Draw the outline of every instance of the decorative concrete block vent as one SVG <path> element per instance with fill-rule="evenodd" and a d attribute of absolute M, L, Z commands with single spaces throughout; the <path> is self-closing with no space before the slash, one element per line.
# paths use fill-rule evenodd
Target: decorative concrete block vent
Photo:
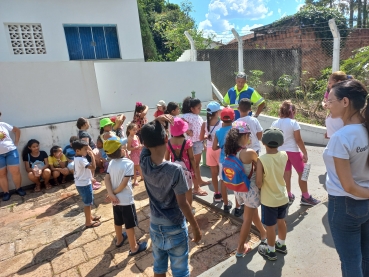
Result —
<path fill-rule="evenodd" d="M 7 24 L 7 26 L 10 38 L 12 50 L 15 55 L 32 54 L 46 54 L 45 43 L 43 37 L 41 24 Z"/>

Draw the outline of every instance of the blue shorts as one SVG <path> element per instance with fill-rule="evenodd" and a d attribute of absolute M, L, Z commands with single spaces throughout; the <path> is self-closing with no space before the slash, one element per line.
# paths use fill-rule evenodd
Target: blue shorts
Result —
<path fill-rule="evenodd" d="M 269 207 L 262 204 L 261 206 L 262 220 L 261 220 L 264 225 L 269 226 L 273 226 L 277 224 L 277 220 L 279 219 L 283 219 L 285 218 L 287 213 L 288 203 L 284 205 L 277 207 Z"/>
<path fill-rule="evenodd" d="M 168 268 L 168 258 L 170 258 L 172 275 L 175 277 L 186 277 L 190 276 L 189 265 L 189 243 L 187 226 L 185 220 L 182 225 L 175 225 L 169 226 L 150 224 L 150 236 L 152 240 L 152 247 L 154 262 L 154 273 L 159 274 L 163 274 L 167 272 Z"/>
<path fill-rule="evenodd" d="M 193 145 L 193 154 L 196 155 L 201 154 L 204 149 L 204 145 L 202 141 L 196 141 L 198 142 L 194 142 Z"/>
<path fill-rule="evenodd" d="M 0 169 L 1 169 L 7 166 L 15 166 L 20 164 L 19 156 L 17 148 L 13 150 L 3 154 L 0 154 Z"/>
<path fill-rule="evenodd" d="M 90 184 L 86 186 L 76 186 L 76 188 L 81 197 L 83 202 L 85 206 L 89 206 L 93 205 L 93 199 L 94 201 L 93 193 L 92 184 Z"/>

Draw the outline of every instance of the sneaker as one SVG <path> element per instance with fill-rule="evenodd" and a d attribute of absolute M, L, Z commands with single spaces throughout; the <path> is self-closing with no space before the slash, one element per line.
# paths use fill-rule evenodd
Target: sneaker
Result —
<path fill-rule="evenodd" d="M 260 245 L 267 245 L 267 239 L 260 239 Z"/>
<path fill-rule="evenodd" d="M 295 199 L 295 195 L 293 193 L 291 197 L 289 195 L 288 199 L 289 197 L 289 203 L 287 204 L 292 205 L 292 203 L 293 203 Z"/>
<path fill-rule="evenodd" d="M 287 254 L 287 249 L 286 245 L 281 245 L 278 241 L 277 243 L 276 241 L 275 246 L 276 251 L 281 252 L 279 253 Z"/>
<path fill-rule="evenodd" d="M 277 256 L 275 252 L 270 252 L 267 245 L 259 245 L 258 249 L 258 253 L 264 257 L 271 261 L 273 261 L 277 260 Z"/>
<path fill-rule="evenodd" d="M 228 205 L 224 205 L 224 207 L 223 208 L 225 213 L 230 213 L 230 211 L 232 207 L 232 202 L 230 201 L 228 201 Z"/>
<path fill-rule="evenodd" d="M 242 216 L 243 212 L 243 210 L 239 208 L 235 208 L 234 213 L 235 216 L 238 217 Z"/>
<path fill-rule="evenodd" d="M 219 193 L 214 193 L 214 198 L 213 196 L 214 202 L 220 202 L 224 199 L 222 199 L 222 195 Z"/>
<path fill-rule="evenodd" d="M 15 192 L 20 196 L 25 196 L 26 194 L 26 192 L 20 187 L 18 190 L 17 188 Z"/>
<path fill-rule="evenodd" d="M 10 194 L 9 192 L 5 192 L 7 193 L 3 193 L 3 197 L 2 200 L 4 201 L 8 201 L 9 200 L 11 195 Z"/>
<path fill-rule="evenodd" d="M 307 199 L 302 196 L 301 199 L 300 205 L 301 203 L 301 205 L 314 206 L 320 203 L 321 201 L 314 198 L 310 195 L 310 198 Z"/>

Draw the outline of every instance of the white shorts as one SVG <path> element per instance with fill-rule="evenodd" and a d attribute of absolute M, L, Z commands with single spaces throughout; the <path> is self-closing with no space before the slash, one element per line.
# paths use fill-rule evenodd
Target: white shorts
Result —
<path fill-rule="evenodd" d="M 235 196 L 236 199 L 239 204 L 243 204 L 251 208 L 258 208 L 260 205 L 260 191 L 256 185 L 254 181 L 252 181 L 250 185 L 250 190 L 247 192 L 234 192 Z"/>

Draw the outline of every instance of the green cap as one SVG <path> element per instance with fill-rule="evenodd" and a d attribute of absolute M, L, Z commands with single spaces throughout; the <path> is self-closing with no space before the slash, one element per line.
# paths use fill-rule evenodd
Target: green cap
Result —
<path fill-rule="evenodd" d="M 100 128 L 102 128 L 108 125 L 114 125 L 114 124 L 111 120 L 110 118 L 104 118 L 100 120 Z"/>
<path fill-rule="evenodd" d="M 270 147 L 275 148 L 281 146 L 284 142 L 284 138 L 283 133 L 280 129 L 276 128 L 269 128 L 265 130 L 263 134 L 262 141 L 264 144 Z"/>

